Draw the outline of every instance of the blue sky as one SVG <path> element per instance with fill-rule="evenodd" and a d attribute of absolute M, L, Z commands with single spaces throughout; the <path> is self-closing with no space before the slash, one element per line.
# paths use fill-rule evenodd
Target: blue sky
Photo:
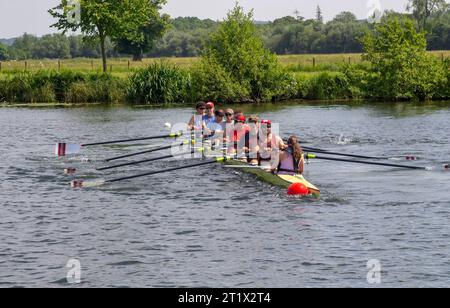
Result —
<path fill-rule="evenodd" d="M 272 20 L 276 18 L 288 15 L 293 15 L 294 10 L 298 10 L 302 16 L 309 18 L 313 17 L 317 5 L 321 6 L 325 19 L 329 20 L 341 11 L 350 11 L 356 14 L 361 19 L 366 17 L 367 13 L 367 4 L 369 0 L 242 0 L 238 2 L 246 9 L 255 9 L 255 20 Z M 48 9 L 58 4 L 60 0 L 0 0 L 0 38 L 9 38 L 19 36 L 26 32 L 32 34 L 41 35 L 57 31 L 48 27 L 54 22 L 47 12 Z M 183 16 L 196 16 L 200 18 L 211 18 L 216 20 L 224 18 L 228 10 L 233 7 L 236 0 L 168 0 L 168 3 L 163 10 L 174 17 Z M 383 9 L 393 9 L 397 11 L 404 11 L 408 0 L 379 0 Z"/>

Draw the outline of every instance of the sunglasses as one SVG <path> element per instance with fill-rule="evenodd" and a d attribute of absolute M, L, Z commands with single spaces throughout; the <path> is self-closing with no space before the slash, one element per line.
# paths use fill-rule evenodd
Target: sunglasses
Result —
<path fill-rule="evenodd" d="M 203 108 L 198 108 L 198 110 L 206 110 L 206 108 L 205 108 L 201 107 Z"/>
<path fill-rule="evenodd" d="M 228 117 L 230 117 L 234 116 L 234 115 L 230 113 L 226 113 L 227 118 Z"/>

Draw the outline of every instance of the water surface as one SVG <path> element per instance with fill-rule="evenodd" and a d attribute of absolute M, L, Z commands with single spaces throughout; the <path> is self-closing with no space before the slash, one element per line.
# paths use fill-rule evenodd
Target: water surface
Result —
<path fill-rule="evenodd" d="M 164 123 L 187 121 L 191 112 L 189 108 L 153 109 L 125 107 L 82 107 L 78 108 L 0 108 L 0 142 L 0 286 L 55 287 L 66 286 L 67 260 L 76 257 L 82 264 L 82 287 L 368 287 L 366 263 L 375 258 L 382 264 L 382 287 L 446 287 L 450 278 L 449 226 L 450 210 L 450 173 L 417 171 L 320 161 L 313 161 L 307 166 L 306 177 L 323 190 L 321 200 L 289 198 L 284 191 L 254 180 L 251 176 L 216 165 L 119 183 L 98 189 L 72 190 L 67 184 L 72 179 L 61 173 L 64 167 L 74 164 L 82 169 L 81 178 L 114 177 L 179 165 L 184 162 L 165 161 L 127 168 L 102 175 L 92 171 L 97 164 L 57 159 L 51 154 L 56 141 L 87 142 L 165 133 Z M 297 134 L 310 145 L 332 150 L 378 156 L 417 155 L 423 159 L 416 162 L 397 162 L 436 167 L 449 161 L 450 103 L 421 105 L 408 104 L 350 105 L 319 104 L 245 107 L 245 111 L 282 123 L 282 135 Z M 83 155 L 91 159 L 99 159 L 134 150 L 126 147 L 103 147 L 84 151 Z"/>

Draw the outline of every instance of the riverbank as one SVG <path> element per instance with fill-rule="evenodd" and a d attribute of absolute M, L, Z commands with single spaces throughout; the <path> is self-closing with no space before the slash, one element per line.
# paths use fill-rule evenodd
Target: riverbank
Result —
<path fill-rule="evenodd" d="M 192 58 L 162 60 L 155 64 L 155 59 L 148 59 L 141 64 L 145 68 L 131 68 L 127 72 L 122 66 L 120 71 L 104 74 L 100 72 L 87 70 L 87 59 L 74 59 L 70 68 L 52 69 L 44 68 L 51 66 L 43 65 L 44 69 L 20 70 L 1 70 L 0 75 L 0 103 L 51 104 L 55 105 L 66 104 L 123 103 L 157 105 L 184 105 L 194 103 L 198 100 L 207 99 L 215 95 L 217 101 L 225 103 L 255 103 L 251 98 L 234 95 L 221 95 L 222 89 L 197 88 L 199 84 L 206 84 L 199 79 L 208 77 L 196 75 L 195 64 L 197 60 Z M 383 100 L 385 97 L 378 97 L 371 92 L 369 69 L 371 64 L 362 61 L 359 54 L 345 54 L 341 55 L 310 55 L 280 56 L 279 60 L 285 72 L 281 94 L 272 97 L 269 101 L 278 102 L 289 100 L 353 100 L 366 99 Z M 450 99 L 450 74 L 433 96 L 426 99 L 437 100 Z M 127 61 L 123 59 L 111 60 L 113 67 L 117 62 L 126 65 Z M 450 52 L 435 52 L 435 57 L 446 57 Z M 218 87 L 209 81 L 209 87 Z"/>

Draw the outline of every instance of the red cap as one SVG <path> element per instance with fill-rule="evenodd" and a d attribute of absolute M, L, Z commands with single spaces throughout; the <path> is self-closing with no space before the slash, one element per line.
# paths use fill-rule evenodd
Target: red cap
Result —
<path fill-rule="evenodd" d="M 269 120 L 263 120 L 262 119 L 261 124 L 271 125 L 271 121 Z"/>
<path fill-rule="evenodd" d="M 210 107 L 214 108 L 215 106 L 213 102 L 209 102 L 205 105 L 208 107 Z"/>
<path fill-rule="evenodd" d="M 246 121 L 246 117 L 244 116 L 239 116 L 234 119 L 238 122 L 240 122 L 245 123 Z"/>

